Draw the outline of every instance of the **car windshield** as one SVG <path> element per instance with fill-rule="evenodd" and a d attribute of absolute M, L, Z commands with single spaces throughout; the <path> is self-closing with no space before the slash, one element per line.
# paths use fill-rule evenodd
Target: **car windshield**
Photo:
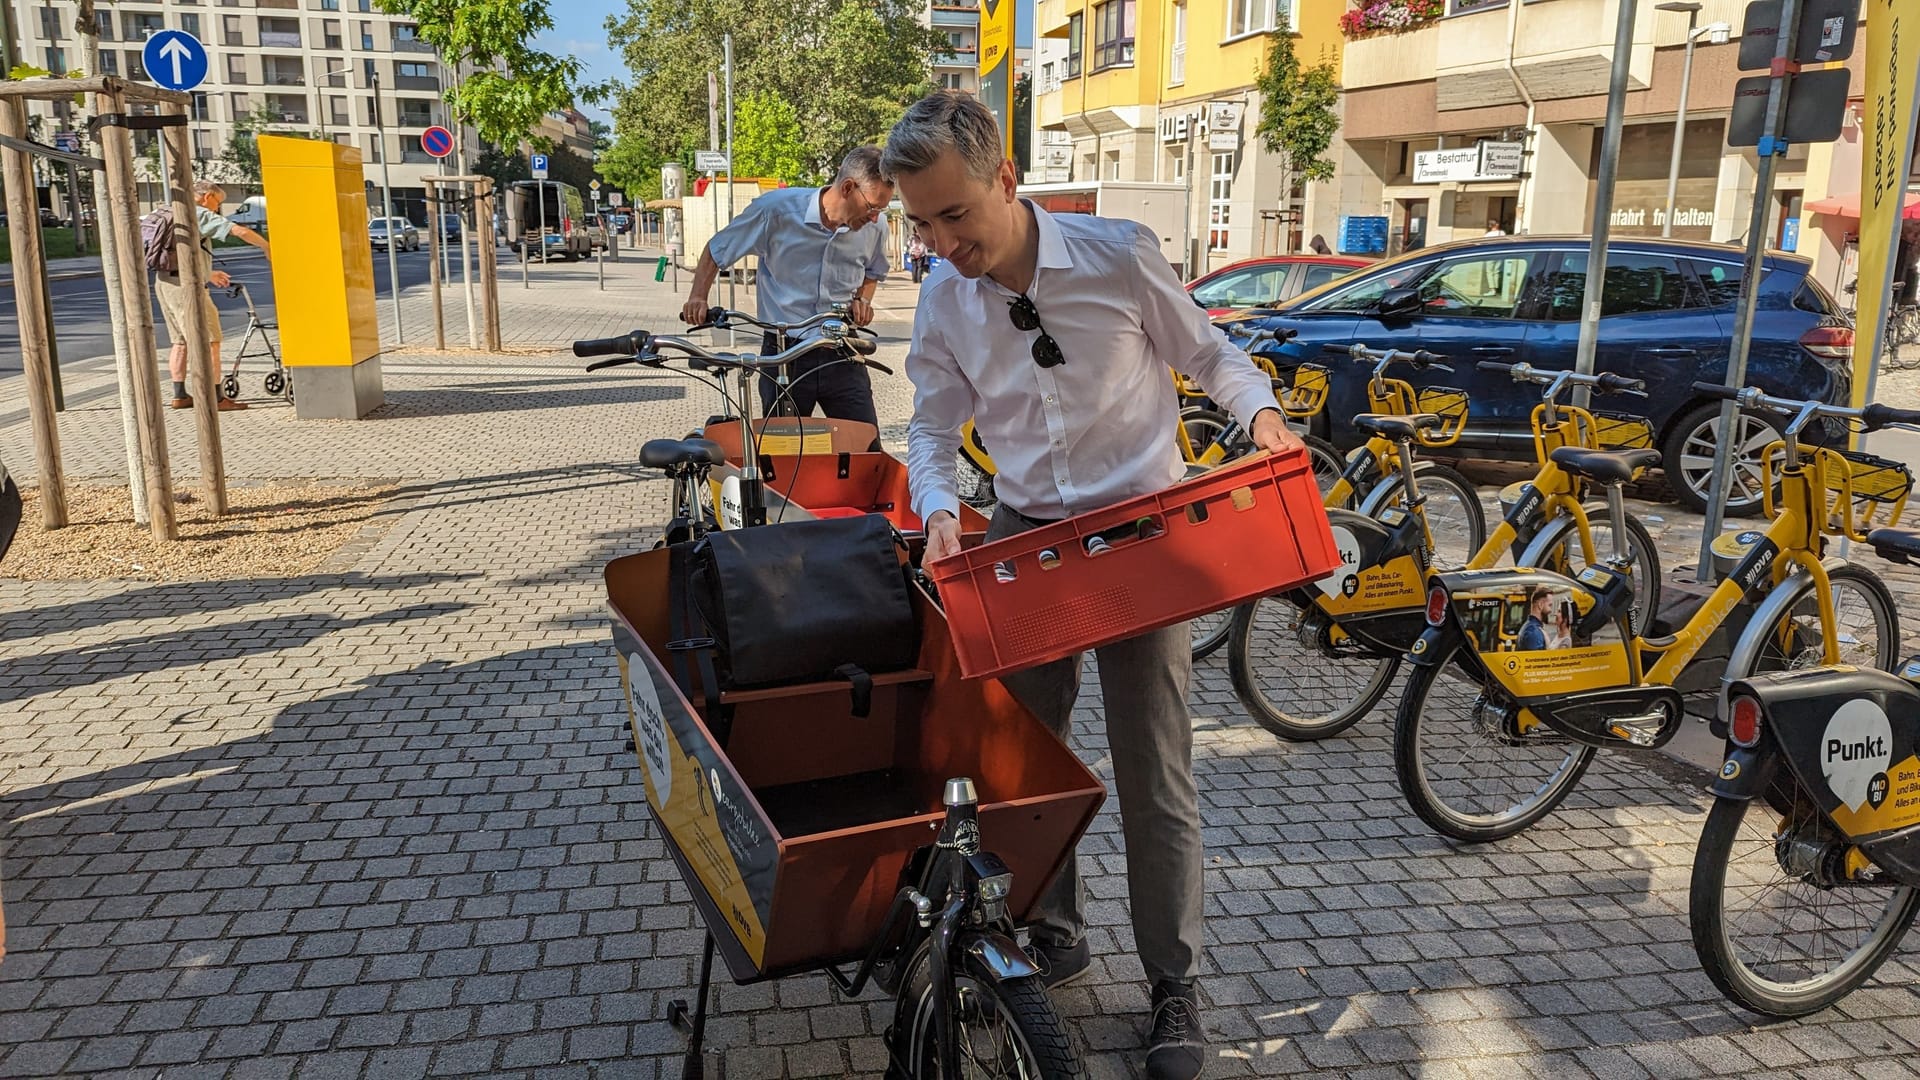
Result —
<path fill-rule="evenodd" d="M 1405 255 L 1373 269 L 1356 282 L 1350 277 L 1342 277 L 1298 296 L 1291 306 L 1301 310 L 1337 313 L 1365 313 L 1373 310 L 1381 297 L 1389 290 L 1409 285 L 1427 271 L 1433 264 L 1424 258 L 1414 262 L 1415 256 Z M 1431 254 L 1423 251 L 1420 255 Z"/>

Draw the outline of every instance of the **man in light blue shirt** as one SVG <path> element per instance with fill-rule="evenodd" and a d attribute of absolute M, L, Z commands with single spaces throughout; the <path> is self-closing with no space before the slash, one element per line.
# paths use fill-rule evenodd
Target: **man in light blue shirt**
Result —
<path fill-rule="evenodd" d="M 864 145 L 847 154 L 832 185 L 821 188 L 785 188 L 762 193 L 708 243 L 700 258 L 681 317 L 691 326 L 707 319 L 709 293 L 720 269 L 752 254 L 760 259 L 756 275 L 758 317 L 766 322 L 793 323 L 849 302 L 852 322 L 863 327 L 873 319 L 872 294 L 887 272 L 885 229 L 870 228 L 893 198 L 893 186 L 880 176 L 878 148 Z M 816 403 L 826 416 L 878 424 L 866 367 L 856 363 L 832 363 L 841 357 L 824 349 L 792 363 L 790 393 L 796 416 L 812 415 Z M 762 377 L 762 403 L 771 414 L 777 391 L 773 380 Z M 762 344 L 763 353 L 777 351 L 779 345 L 769 333 Z M 817 336 L 817 328 L 795 335 L 795 339 Z"/>

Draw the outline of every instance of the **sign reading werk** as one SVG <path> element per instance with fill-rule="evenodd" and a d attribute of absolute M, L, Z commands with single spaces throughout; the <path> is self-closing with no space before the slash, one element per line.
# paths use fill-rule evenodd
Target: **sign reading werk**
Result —
<path fill-rule="evenodd" d="M 1415 183 L 1465 182 L 1515 179 L 1522 168 L 1523 144 L 1511 142 L 1483 142 L 1469 147 L 1415 152 L 1412 179 Z"/>

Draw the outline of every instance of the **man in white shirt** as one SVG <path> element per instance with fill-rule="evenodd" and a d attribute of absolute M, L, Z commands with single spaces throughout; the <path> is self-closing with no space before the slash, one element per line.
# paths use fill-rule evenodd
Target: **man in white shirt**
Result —
<path fill-rule="evenodd" d="M 930 560 L 960 550 L 954 469 L 962 425 L 971 417 L 999 467 L 992 539 L 1166 488 L 1185 474 L 1175 440 L 1178 407 L 1169 368 L 1191 376 L 1246 424 L 1258 445 L 1276 451 L 1300 445 L 1284 424 L 1268 380 L 1188 299 L 1152 232 L 1135 223 L 1075 214 L 1054 216 L 1015 196 L 1016 176 L 991 113 L 970 95 L 943 91 L 913 105 L 891 131 L 881 160 L 919 234 L 943 261 L 921 291 L 906 369 L 916 389 L 907 450 L 914 509 L 927 524 Z M 1153 1080 L 1190 1080 L 1205 1067 L 1205 1044 L 1195 990 L 1203 941 L 1202 843 L 1186 700 L 1191 668 L 1189 628 L 1183 623 L 1096 650 L 1128 861 L 1129 895 L 1137 946 L 1151 990 L 1152 1018 L 1146 1071 Z M 1052 987 L 1084 973 L 1090 964 L 1079 875 L 1071 863 L 1034 913 L 1031 950 Z M 1078 656 L 1006 677 L 1008 689 L 1063 739 L 1069 735 L 1081 664 Z"/>
<path fill-rule="evenodd" d="M 866 145 L 852 150 L 841 164 L 834 183 L 824 188 L 784 188 L 762 193 L 708 243 L 698 263 L 681 317 L 692 326 L 706 320 L 709 294 L 720 267 L 732 265 L 748 255 L 757 256 L 757 315 L 764 322 L 795 323 L 829 309 L 836 303 L 850 304 L 849 317 L 861 327 L 873 320 L 872 295 L 887 273 L 886 229 L 870 228 L 894 197 L 892 186 L 879 175 L 879 149 Z M 809 416 L 817 403 L 825 416 L 878 424 L 867 367 L 856 363 L 834 363 L 841 358 L 825 350 L 803 356 L 790 365 L 789 393 L 797 416 Z M 775 408 L 776 383 L 763 375 L 760 386 L 763 405 L 770 414 Z M 762 352 L 778 352 L 781 346 L 770 332 L 763 339 Z M 818 327 L 794 334 L 787 344 L 820 335 Z"/>

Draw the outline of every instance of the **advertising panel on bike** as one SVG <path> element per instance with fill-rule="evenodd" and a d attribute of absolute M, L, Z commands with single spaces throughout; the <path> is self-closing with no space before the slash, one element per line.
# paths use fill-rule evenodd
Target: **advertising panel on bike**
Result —
<path fill-rule="evenodd" d="M 1784 677 L 1760 676 L 1748 681 L 1768 699 L 1769 726 L 1805 787 L 1814 794 L 1824 812 L 1849 838 L 1863 843 L 1920 825 L 1920 720 L 1910 688 L 1892 684 L 1891 691 L 1838 698 L 1820 684 L 1828 680 L 1794 681 Z M 1902 846 L 1911 849 L 1903 862 L 1912 865 L 1920 855 L 1920 832 L 1914 832 Z"/>

